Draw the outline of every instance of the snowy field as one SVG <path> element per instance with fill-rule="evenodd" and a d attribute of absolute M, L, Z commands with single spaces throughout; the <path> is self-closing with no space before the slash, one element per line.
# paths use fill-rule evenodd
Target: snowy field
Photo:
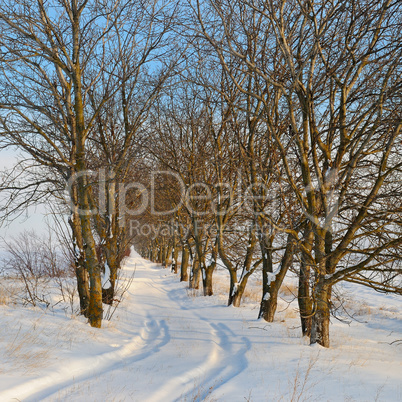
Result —
<path fill-rule="evenodd" d="M 287 303 L 293 299 L 291 287 L 282 296 L 275 323 L 270 324 L 256 320 L 259 294 L 249 293 L 242 308 L 226 307 L 224 271 L 216 274 L 218 295 L 206 298 L 197 295 L 168 270 L 140 258 L 135 252 L 125 264 L 124 275 L 128 278 L 135 272 L 134 279 L 123 302 L 116 311 L 111 321 L 105 321 L 103 330 L 92 329 L 81 317 L 72 318 L 60 309 L 46 310 L 1 305 L 0 348 L 0 401 L 286 401 L 402 401 L 402 303 L 400 298 L 379 294 L 365 288 L 350 286 L 341 289 L 343 303 L 354 320 L 345 321 L 331 320 L 331 349 L 308 345 L 307 339 L 301 339 L 295 301 Z M 251 286 L 257 286 L 257 278 L 252 278 Z"/>

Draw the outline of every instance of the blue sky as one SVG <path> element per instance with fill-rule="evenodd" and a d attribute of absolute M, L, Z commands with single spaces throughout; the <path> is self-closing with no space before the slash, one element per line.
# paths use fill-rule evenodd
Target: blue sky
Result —
<path fill-rule="evenodd" d="M 25 213 L 18 217 L 7 225 L 0 226 L 0 237 L 10 236 L 14 236 L 24 230 L 29 230 L 33 229 L 37 232 L 41 234 L 46 232 L 45 217 L 45 208 L 43 205 L 39 205 L 35 208 L 31 207 Z M 9 169 L 13 167 L 17 160 L 18 154 L 15 150 L 0 150 L 0 171 L 4 171 L 5 169 Z"/>

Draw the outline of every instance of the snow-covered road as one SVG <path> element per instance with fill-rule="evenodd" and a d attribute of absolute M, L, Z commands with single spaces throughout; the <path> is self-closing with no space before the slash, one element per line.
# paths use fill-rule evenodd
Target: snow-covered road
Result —
<path fill-rule="evenodd" d="M 392 339 L 402 339 L 400 315 L 396 315 L 389 328 L 377 328 L 358 340 L 368 329 L 367 325 L 354 323 L 352 332 L 349 326 L 337 325 L 333 349 L 328 350 L 318 347 L 310 347 L 305 339 L 300 339 L 297 316 L 278 315 L 278 322 L 269 325 L 255 320 L 257 306 L 250 305 L 243 308 L 229 308 L 217 297 L 193 297 L 185 285 L 167 270 L 142 259 L 135 253 L 127 260 L 124 275 L 129 279 L 135 270 L 134 279 L 123 302 L 110 323 L 106 322 L 103 331 L 91 328 L 80 319 L 76 320 L 33 311 L 23 312 L 5 309 L 4 322 L 11 332 L 16 329 L 12 322 L 19 319 L 20 329 L 16 339 L 35 325 L 37 348 L 49 350 L 44 362 L 24 371 L 20 369 L 10 372 L 14 362 L 9 362 L 0 374 L 0 401 L 65 401 L 189 401 L 218 400 L 223 401 L 328 400 L 402 400 L 401 373 L 401 346 L 389 345 L 389 333 L 393 331 Z"/>

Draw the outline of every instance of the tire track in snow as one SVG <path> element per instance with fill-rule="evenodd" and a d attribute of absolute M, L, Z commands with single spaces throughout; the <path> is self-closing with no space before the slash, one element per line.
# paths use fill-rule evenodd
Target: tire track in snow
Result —
<path fill-rule="evenodd" d="M 88 371 L 64 383 L 58 383 L 53 387 L 49 387 L 42 391 L 31 395 L 24 402 L 36 401 L 39 399 L 46 399 L 59 392 L 67 389 L 71 386 L 76 386 L 83 382 L 120 368 L 125 367 L 145 359 L 159 352 L 171 339 L 168 325 L 164 319 L 154 319 L 155 308 L 161 309 L 160 305 L 146 301 L 145 306 L 141 305 L 139 307 L 148 307 L 153 314 L 148 312 L 144 314 L 147 318 L 141 327 L 139 335 L 134 336 L 130 343 L 125 345 L 117 351 L 109 352 L 99 356 L 94 356 L 87 359 L 94 362 L 93 365 L 97 370 Z M 149 291 L 144 289 L 150 288 L 165 296 L 167 291 L 161 287 L 158 280 L 147 276 L 144 278 L 138 278 L 138 281 L 133 283 L 130 293 L 137 297 L 149 297 Z M 155 265 L 141 259 L 140 264 L 136 263 L 128 263 L 129 270 L 132 266 L 144 268 L 149 264 L 153 269 Z M 85 366 L 84 359 L 77 363 Z M 138 352 L 131 353 L 130 349 L 136 349 Z M 102 364 L 102 360 L 108 360 L 109 363 Z M 161 340 L 156 344 L 157 338 Z M 138 314 L 137 307 L 134 311 Z M 151 300 L 156 298 L 152 295 Z"/>
<path fill-rule="evenodd" d="M 220 322 L 216 324 L 210 322 L 210 318 L 206 318 L 197 313 L 193 307 L 184 304 L 185 300 L 182 297 L 182 292 L 180 288 L 167 292 L 170 299 L 176 303 L 181 311 L 191 312 L 193 320 L 195 315 L 201 321 L 210 327 L 211 341 L 211 349 L 204 362 L 191 369 L 180 373 L 166 382 L 148 397 L 145 401 L 149 402 L 166 401 L 167 395 L 171 401 L 196 400 L 204 400 L 210 393 L 210 388 L 215 391 L 221 386 L 229 381 L 245 370 L 248 366 L 248 361 L 246 355 L 247 351 L 251 349 L 251 341 L 246 337 L 242 337 L 236 334 L 227 326 Z M 194 389 L 196 385 L 199 389 Z"/>
<path fill-rule="evenodd" d="M 207 323 L 211 326 L 211 334 L 213 335 L 211 341 L 212 347 L 205 361 L 201 364 L 191 369 L 177 375 L 169 380 L 147 398 L 146 402 L 166 401 L 167 395 L 170 400 L 180 401 L 185 400 L 194 400 L 195 394 L 198 400 L 204 400 L 210 393 L 210 387 L 214 391 L 246 369 L 248 365 L 246 354 L 252 345 L 246 337 L 236 337 L 234 342 L 230 340 L 232 334 L 229 328 L 223 324 L 211 324 Z"/>
<path fill-rule="evenodd" d="M 66 392 L 69 387 L 77 385 L 81 382 L 93 379 L 104 374 L 152 357 L 159 353 L 163 360 L 165 347 L 171 340 L 170 333 L 181 332 L 177 328 L 178 323 L 186 322 L 191 327 L 195 321 L 203 323 L 206 330 L 205 341 L 211 346 L 206 357 L 181 373 L 176 369 L 174 377 L 167 380 L 149 396 L 147 400 L 153 402 L 171 400 L 193 399 L 194 395 L 201 400 L 210 395 L 209 387 L 213 387 L 214 391 L 246 369 L 248 365 L 246 354 L 250 347 L 250 342 L 247 338 L 235 335 L 230 328 L 217 320 L 211 323 L 211 317 L 202 316 L 203 308 L 189 299 L 184 287 L 172 286 L 172 276 L 162 275 L 156 265 L 135 257 L 130 266 L 136 265 L 138 275 L 129 291 L 136 299 L 126 312 L 143 316 L 143 328 L 126 344 L 118 349 L 99 355 L 85 357 L 60 368 L 55 372 L 17 386 L 0 394 L 0 401 L 16 400 L 33 401 L 46 399 L 61 391 Z M 165 320 L 168 316 L 174 319 L 169 328 Z M 191 351 L 191 338 L 188 338 L 188 346 Z M 172 311 L 177 311 L 173 318 Z"/>

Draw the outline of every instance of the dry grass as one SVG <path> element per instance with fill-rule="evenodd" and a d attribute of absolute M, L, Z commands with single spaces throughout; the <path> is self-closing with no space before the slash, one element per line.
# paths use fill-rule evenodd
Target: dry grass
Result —
<path fill-rule="evenodd" d="M 46 367 L 51 353 L 49 347 L 41 338 L 38 332 L 33 329 L 29 331 L 23 330 L 21 324 L 19 328 L 9 328 L 5 331 L 7 335 L 13 333 L 11 341 L 5 344 L 2 353 L 2 359 L 3 367 L 8 371 L 21 371 L 25 374 L 35 371 L 36 369 Z"/>
<path fill-rule="evenodd" d="M 99 399 L 98 395 L 99 391 L 100 374 L 86 380 L 82 381 L 78 379 L 65 388 L 60 389 L 57 393 L 51 396 L 52 401 L 57 402 L 64 402 L 69 400 L 91 402 L 99 402 Z M 134 385 L 130 384 L 122 385 L 118 378 L 112 373 L 108 373 L 109 379 L 106 387 L 102 387 L 102 400 L 110 402 L 125 402 L 137 400 Z"/>
<path fill-rule="evenodd" d="M 11 278 L 1 278 L 0 283 L 0 305 L 13 305 L 17 304 L 18 300 L 21 300 L 21 295 L 24 291 L 24 284 L 20 278 L 9 277 Z"/>
<path fill-rule="evenodd" d="M 212 394 L 217 383 L 218 383 L 222 380 L 215 380 L 214 384 L 208 388 L 207 389 L 205 385 L 199 384 L 198 379 L 195 379 L 194 382 L 193 390 L 190 395 L 182 397 L 179 399 L 185 402 L 187 401 L 196 402 L 214 402 L 218 400 L 210 395 Z"/>
<path fill-rule="evenodd" d="M 34 305 L 43 309 L 50 308 L 54 308 L 63 309 L 67 316 L 74 316 L 78 310 L 78 293 L 74 281 L 65 280 L 62 284 L 53 279 L 46 278 L 37 281 L 34 288 L 30 288 L 31 293 L 27 292 L 27 287 L 22 278 L 13 276 L 0 278 L 0 305 L 14 306 L 18 305 L 27 306 Z M 32 294 L 36 302 L 32 304 Z"/>
<path fill-rule="evenodd" d="M 371 308 L 366 302 L 362 300 L 358 300 L 354 299 L 352 295 L 347 294 L 343 294 L 338 291 L 335 295 L 332 300 L 334 309 L 336 311 L 343 315 L 350 317 L 357 317 L 370 316 L 374 313 Z M 375 311 L 378 312 L 378 310 Z"/>
<path fill-rule="evenodd" d="M 372 315 L 373 312 L 371 307 L 365 303 L 364 302 L 358 303 L 355 302 L 357 301 L 354 301 L 353 306 L 353 308 L 355 315 L 360 316 Z"/>
<path fill-rule="evenodd" d="M 67 321 L 62 317 L 59 319 L 53 315 L 51 316 L 36 309 L 30 309 L 22 315 L 15 314 L 20 310 L 11 307 L 14 311 L 5 310 L 4 315 L 0 329 L 0 360 L 2 363 L 0 367 L 0 372 L 17 372 L 23 375 L 31 374 L 41 368 L 52 366 L 54 359 L 54 352 L 58 350 L 71 350 L 76 345 L 81 343 L 84 338 L 87 342 L 92 336 L 92 329 L 82 325 L 75 320 Z"/>
<path fill-rule="evenodd" d="M 246 288 L 243 295 L 242 302 L 260 303 L 261 302 L 262 294 L 262 286 L 260 287 L 251 286 L 251 284 L 247 284 Z"/>
<path fill-rule="evenodd" d="M 4 292 L 3 288 L 0 288 L 0 305 L 8 305 L 10 302 L 8 295 Z"/>
<path fill-rule="evenodd" d="M 299 360 L 298 365 L 293 378 L 289 380 L 289 389 L 293 391 L 290 399 L 292 402 L 307 401 L 312 401 L 313 395 L 309 392 L 318 384 L 315 382 L 311 382 L 311 372 L 318 360 L 319 355 L 317 354 L 315 357 L 311 356 L 307 366 L 304 370 L 300 367 L 301 359 Z M 317 396 L 317 400 L 319 399 Z"/>
<path fill-rule="evenodd" d="M 214 276 L 213 281 L 213 288 L 214 294 L 221 297 L 224 296 L 225 299 L 227 299 L 229 291 L 230 286 L 229 279 L 227 278 L 222 277 L 218 276 Z"/>
<path fill-rule="evenodd" d="M 191 298 L 193 298 L 203 296 L 203 294 L 202 287 L 198 288 L 200 289 L 187 288 L 187 296 Z"/>
<path fill-rule="evenodd" d="M 250 303 L 254 304 L 256 303 L 260 303 L 262 295 L 262 282 L 260 281 L 260 285 L 257 283 L 249 281 L 245 289 L 242 299 L 242 303 Z M 221 299 L 227 300 L 229 292 L 230 287 L 229 278 L 221 277 L 216 275 L 213 280 L 213 285 L 214 295 L 218 296 Z"/>
<path fill-rule="evenodd" d="M 282 297 L 288 299 L 286 300 L 291 300 L 295 298 L 297 298 L 298 290 L 298 288 L 296 284 L 288 283 L 287 284 L 283 284 L 280 290 L 280 293 Z"/>
<path fill-rule="evenodd" d="M 284 312 L 284 316 L 285 320 L 288 319 L 295 319 L 299 317 L 299 311 L 297 309 L 289 307 Z"/>

